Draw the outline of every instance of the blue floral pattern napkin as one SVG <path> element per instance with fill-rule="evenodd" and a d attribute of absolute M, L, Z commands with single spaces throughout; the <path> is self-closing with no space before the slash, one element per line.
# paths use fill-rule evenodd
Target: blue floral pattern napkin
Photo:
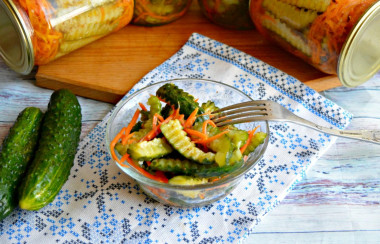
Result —
<path fill-rule="evenodd" d="M 39 211 L 26 211 L 17 209 L 8 217 L 0 223 L 0 243 L 124 243 L 235 243 L 244 240 L 265 215 L 281 201 L 294 184 L 301 180 L 307 170 L 328 148 L 334 141 L 333 137 L 290 123 L 270 123 L 271 134 L 267 151 L 259 162 L 244 178 L 240 185 L 228 196 L 214 203 L 202 207 L 186 208 L 179 208 L 161 204 L 147 197 L 139 188 L 136 182 L 120 171 L 108 154 L 105 145 L 105 132 L 108 115 L 89 134 L 81 143 L 69 179 L 53 202 Z M 194 33 L 183 47 L 172 57 L 145 76 L 126 96 L 152 83 L 164 80 L 183 77 L 211 79 L 227 83 L 241 90 L 255 99 L 269 99 L 277 102 L 300 116 L 329 127 L 345 128 L 351 120 L 351 114 L 292 77 L 263 62 L 236 49 L 196 33 Z"/>

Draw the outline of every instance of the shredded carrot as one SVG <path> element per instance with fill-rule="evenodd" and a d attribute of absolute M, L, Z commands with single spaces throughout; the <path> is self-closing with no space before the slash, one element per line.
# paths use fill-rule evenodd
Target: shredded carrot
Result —
<path fill-rule="evenodd" d="M 168 179 L 163 175 L 153 175 L 148 172 L 139 166 L 131 159 L 128 154 L 125 155 L 128 155 L 126 158 L 126 159 L 130 165 L 136 169 L 139 172 L 143 175 L 150 179 L 165 183 L 168 183 Z"/>
<path fill-rule="evenodd" d="M 120 161 L 116 155 L 115 150 L 116 149 L 114 149 L 117 142 L 121 139 L 125 132 L 126 128 L 124 127 L 114 138 L 111 142 L 110 144 L 110 148 L 111 154 L 114 160 L 120 163 Z"/>
<path fill-rule="evenodd" d="M 249 135 L 247 140 L 245 144 L 240 148 L 241 153 L 245 153 L 244 152 L 250 143 L 255 132 L 260 126 L 256 126 L 253 130 L 249 131 Z"/>
<path fill-rule="evenodd" d="M 143 111 L 147 111 L 147 109 L 144 104 L 143 105 L 140 101 L 139 105 L 140 107 Z"/>
<path fill-rule="evenodd" d="M 149 141 L 156 137 L 159 134 L 160 130 L 160 126 L 162 124 L 157 125 L 159 126 L 156 126 L 143 137 L 140 141 Z"/>
<path fill-rule="evenodd" d="M 192 129 L 187 128 L 183 130 L 188 134 L 192 136 L 194 136 L 198 137 L 202 139 L 207 139 L 208 137 L 207 135 L 203 133 L 196 130 L 192 130 Z"/>
<path fill-rule="evenodd" d="M 132 21 L 133 14 L 134 8 L 134 4 L 133 0 L 120 0 L 119 2 L 115 4 L 115 6 L 122 7 L 124 10 L 121 16 L 114 21 L 114 23 L 118 23 L 117 26 L 114 31 L 116 31 L 122 28 Z"/>
<path fill-rule="evenodd" d="M 130 135 L 129 134 L 133 127 L 136 123 L 140 113 L 140 111 L 141 110 L 137 109 L 134 114 L 131 121 L 127 127 L 125 133 L 126 135 Z"/>
<path fill-rule="evenodd" d="M 177 118 L 180 122 L 183 127 L 185 122 L 184 118 L 184 114 L 179 114 L 181 115 L 177 116 L 176 120 Z"/>
<path fill-rule="evenodd" d="M 165 175 L 163 171 L 156 170 L 154 175 L 157 177 L 159 177 L 164 180 L 166 184 L 168 181 L 168 180 Z"/>
<path fill-rule="evenodd" d="M 161 10 L 158 12 L 154 10 L 157 9 L 161 9 L 161 7 L 159 7 L 151 8 L 152 4 L 150 1 L 146 0 L 141 0 L 137 2 L 136 1 L 134 12 L 135 18 L 134 16 L 133 23 L 138 24 L 138 23 L 143 24 L 151 24 L 157 22 L 158 20 L 160 24 L 168 23 L 177 19 L 181 16 L 184 15 L 188 8 L 190 7 L 191 1 L 187 1 L 186 3 L 187 4 L 182 6 L 181 11 L 177 12 L 173 11 L 172 13 L 164 14 L 166 15 L 161 15 L 159 14 Z M 181 6 L 178 3 L 175 5 L 177 9 Z M 164 3 L 167 5 L 170 7 L 170 3 Z"/>
<path fill-rule="evenodd" d="M 22 8 L 26 11 L 33 29 L 33 34 L 31 38 L 35 57 L 35 64 L 37 65 L 44 64 L 55 58 L 58 52 L 60 41 L 63 37 L 62 33 L 59 32 L 53 29 L 51 25 L 49 20 L 56 11 L 51 5 L 49 1 L 45 0 L 18 0 L 18 2 Z"/>
<path fill-rule="evenodd" d="M 173 115 L 174 119 L 175 117 L 176 119 L 179 114 L 180 108 L 179 107 L 176 109 L 174 109 Z"/>
<path fill-rule="evenodd" d="M 210 143 L 210 142 L 219 138 L 225 134 L 229 132 L 229 130 L 225 130 L 227 131 L 224 131 L 214 136 L 210 137 L 206 139 L 203 139 L 194 141 L 194 143 L 199 143 L 201 144 Z"/>
<path fill-rule="evenodd" d="M 315 19 L 311 26 L 308 34 L 309 44 L 312 50 L 312 55 L 311 59 L 313 64 L 317 65 L 320 69 L 327 73 L 336 73 L 336 69 L 339 56 L 342 47 L 346 40 L 349 33 L 362 15 L 376 0 L 364 0 L 360 1 L 344 0 L 336 0 L 331 2 L 326 11 Z M 323 46 L 324 41 L 327 45 Z"/>
<path fill-rule="evenodd" d="M 198 102 L 199 100 L 199 98 L 194 99 L 195 102 Z"/>
<path fill-rule="evenodd" d="M 164 99 L 159 97 L 160 96 L 157 96 L 160 101 L 166 103 L 167 103 Z M 155 96 L 153 95 L 151 94 L 151 96 Z"/>
<path fill-rule="evenodd" d="M 134 134 L 135 133 L 130 133 L 130 134 L 125 136 L 125 134 L 123 138 L 122 136 L 122 144 L 125 145 L 126 145 L 128 141 Z"/>
<path fill-rule="evenodd" d="M 167 117 L 163 122 L 162 120 L 162 124 L 164 124 L 168 122 L 173 119 L 174 115 L 172 113 L 171 115 Z"/>
<path fill-rule="evenodd" d="M 214 127 L 216 127 L 216 126 L 214 122 L 210 120 L 207 120 L 203 122 L 202 127 L 202 132 L 205 134 L 207 134 L 207 125 L 209 124 Z"/>
<path fill-rule="evenodd" d="M 198 112 L 199 108 L 197 107 L 189 116 L 185 122 L 184 127 L 186 128 L 190 128 L 194 123 L 196 119 L 196 115 Z"/>
<path fill-rule="evenodd" d="M 155 129 L 157 125 L 158 120 L 157 115 L 156 113 L 153 117 L 152 122 L 152 128 Z"/>
<path fill-rule="evenodd" d="M 118 162 L 121 166 L 129 168 L 130 167 L 126 164 L 123 163 L 127 160 L 127 159 L 129 156 L 129 154 L 127 154 L 123 155 L 123 156 L 120 160 L 120 162 Z"/>
<path fill-rule="evenodd" d="M 159 121 L 163 122 L 164 120 L 164 119 L 161 115 L 157 114 L 156 115 Z"/>
<path fill-rule="evenodd" d="M 208 112 L 201 114 L 197 115 L 197 117 L 208 116 L 210 117 L 208 118 L 211 118 L 215 116 L 216 115 L 211 113 L 213 112 L 209 111 Z"/>

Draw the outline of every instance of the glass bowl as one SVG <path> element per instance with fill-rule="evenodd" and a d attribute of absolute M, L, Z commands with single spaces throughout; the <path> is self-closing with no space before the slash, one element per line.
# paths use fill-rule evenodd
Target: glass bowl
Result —
<path fill-rule="evenodd" d="M 232 191 L 241 181 L 244 177 L 244 174 L 254 167 L 264 153 L 267 147 L 269 135 L 269 126 L 267 121 L 261 122 L 247 123 L 235 125 L 241 129 L 251 130 L 260 124 L 258 131 L 268 133 L 264 143 L 257 147 L 255 151 L 249 154 L 244 165 L 216 181 L 198 185 L 172 185 L 155 181 L 141 174 L 132 167 L 124 167 L 115 161 L 116 165 L 124 172 L 135 180 L 136 180 L 142 190 L 148 195 L 154 199 L 165 204 L 183 207 L 191 207 L 205 205 L 224 197 Z M 223 107 L 237 103 L 252 100 L 248 95 L 233 87 L 216 81 L 197 79 L 174 79 L 153 84 L 138 91 L 128 97 L 117 105 L 113 111 L 107 124 L 106 133 L 106 146 L 110 154 L 110 143 L 120 130 L 129 124 L 136 109 L 139 108 L 139 103 L 146 103 L 151 94 L 155 94 L 159 87 L 167 83 L 172 83 L 197 98 L 200 104 L 209 100 L 214 101 L 215 105 L 219 107 Z M 116 152 L 117 156 L 121 159 L 121 155 Z"/>

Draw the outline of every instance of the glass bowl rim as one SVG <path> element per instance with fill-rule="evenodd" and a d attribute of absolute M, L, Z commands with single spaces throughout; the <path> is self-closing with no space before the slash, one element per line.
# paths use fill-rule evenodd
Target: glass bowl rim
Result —
<path fill-rule="evenodd" d="M 245 162 L 243 166 L 237 169 L 225 176 L 216 181 L 210 182 L 206 184 L 192 185 L 173 185 L 166 183 L 156 181 L 149 178 L 143 175 L 133 168 L 134 167 L 125 162 L 130 168 L 126 168 L 122 166 L 116 161 L 112 157 L 109 146 L 111 141 L 109 137 L 111 128 L 110 124 L 112 123 L 118 114 L 118 113 L 130 100 L 149 89 L 155 86 L 161 85 L 168 83 L 174 82 L 199 81 L 205 83 L 209 83 L 224 86 L 235 91 L 239 93 L 248 99 L 253 100 L 252 98 L 240 90 L 228 84 L 227 84 L 209 79 L 193 78 L 175 78 L 177 79 L 172 79 L 156 82 L 145 87 L 140 89 L 133 93 L 123 100 L 123 99 L 116 105 L 111 113 L 111 115 L 107 121 L 106 130 L 106 143 L 107 151 L 111 158 L 121 170 L 135 180 L 142 183 L 147 184 L 154 187 L 176 190 L 198 190 L 207 189 L 211 187 L 215 187 L 232 182 L 238 178 L 242 176 L 255 166 L 260 160 L 266 151 L 268 145 L 270 132 L 269 127 L 268 121 L 264 121 L 266 126 L 266 131 L 267 135 L 264 142 L 261 147 L 263 147 L 261 151 L 257 156 L 256 160 L 250 164 Z"/>

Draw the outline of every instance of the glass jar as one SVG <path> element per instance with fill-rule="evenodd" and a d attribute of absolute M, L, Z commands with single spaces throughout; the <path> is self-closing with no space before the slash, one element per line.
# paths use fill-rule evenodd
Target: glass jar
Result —
<path fill-rule="evenodd" d="M 0 3 L 0 55 L 9 66 L 16 71 L 22 74 L 29 74 L 34 65 L 42 65 L 96 40 L 127 25 L 132 20 L 134 0 L 2 0 Z"/>
<path fill-rule="evenodd" d="M 198 0 L 201 11 L 206 17 L 214 23 L 223 27 L 230 29 L 244 30 L 253 29 L 254 25 L 250 17 L 249 12 L 249 0 Z"/>
<path fill-rule="evenodd" d="M 251 17 L 259 32 L 269 39 L 275 42 L 291 53 L 303 59 L 318 69 L 329 74 L 337 74 L 343 85 L 351 87 L 359 85 L 371 78 L 380 68 L 380 33 L 377 29 L 380 25 L 380 2 L 376 0 L 317 0 L 313 1 L 301 0 L 250 0 L 250 11 Z"/>
<path fill-rule="evenodd" d="M 154 26 L 163 25 L 171 22 L 176 20 L 184 15 L 188 10 L 191 4 L 192 0 L 136 0 L 135 2 L 134 13 L 132 23 L 137 25 L 148 26 Z"/>

